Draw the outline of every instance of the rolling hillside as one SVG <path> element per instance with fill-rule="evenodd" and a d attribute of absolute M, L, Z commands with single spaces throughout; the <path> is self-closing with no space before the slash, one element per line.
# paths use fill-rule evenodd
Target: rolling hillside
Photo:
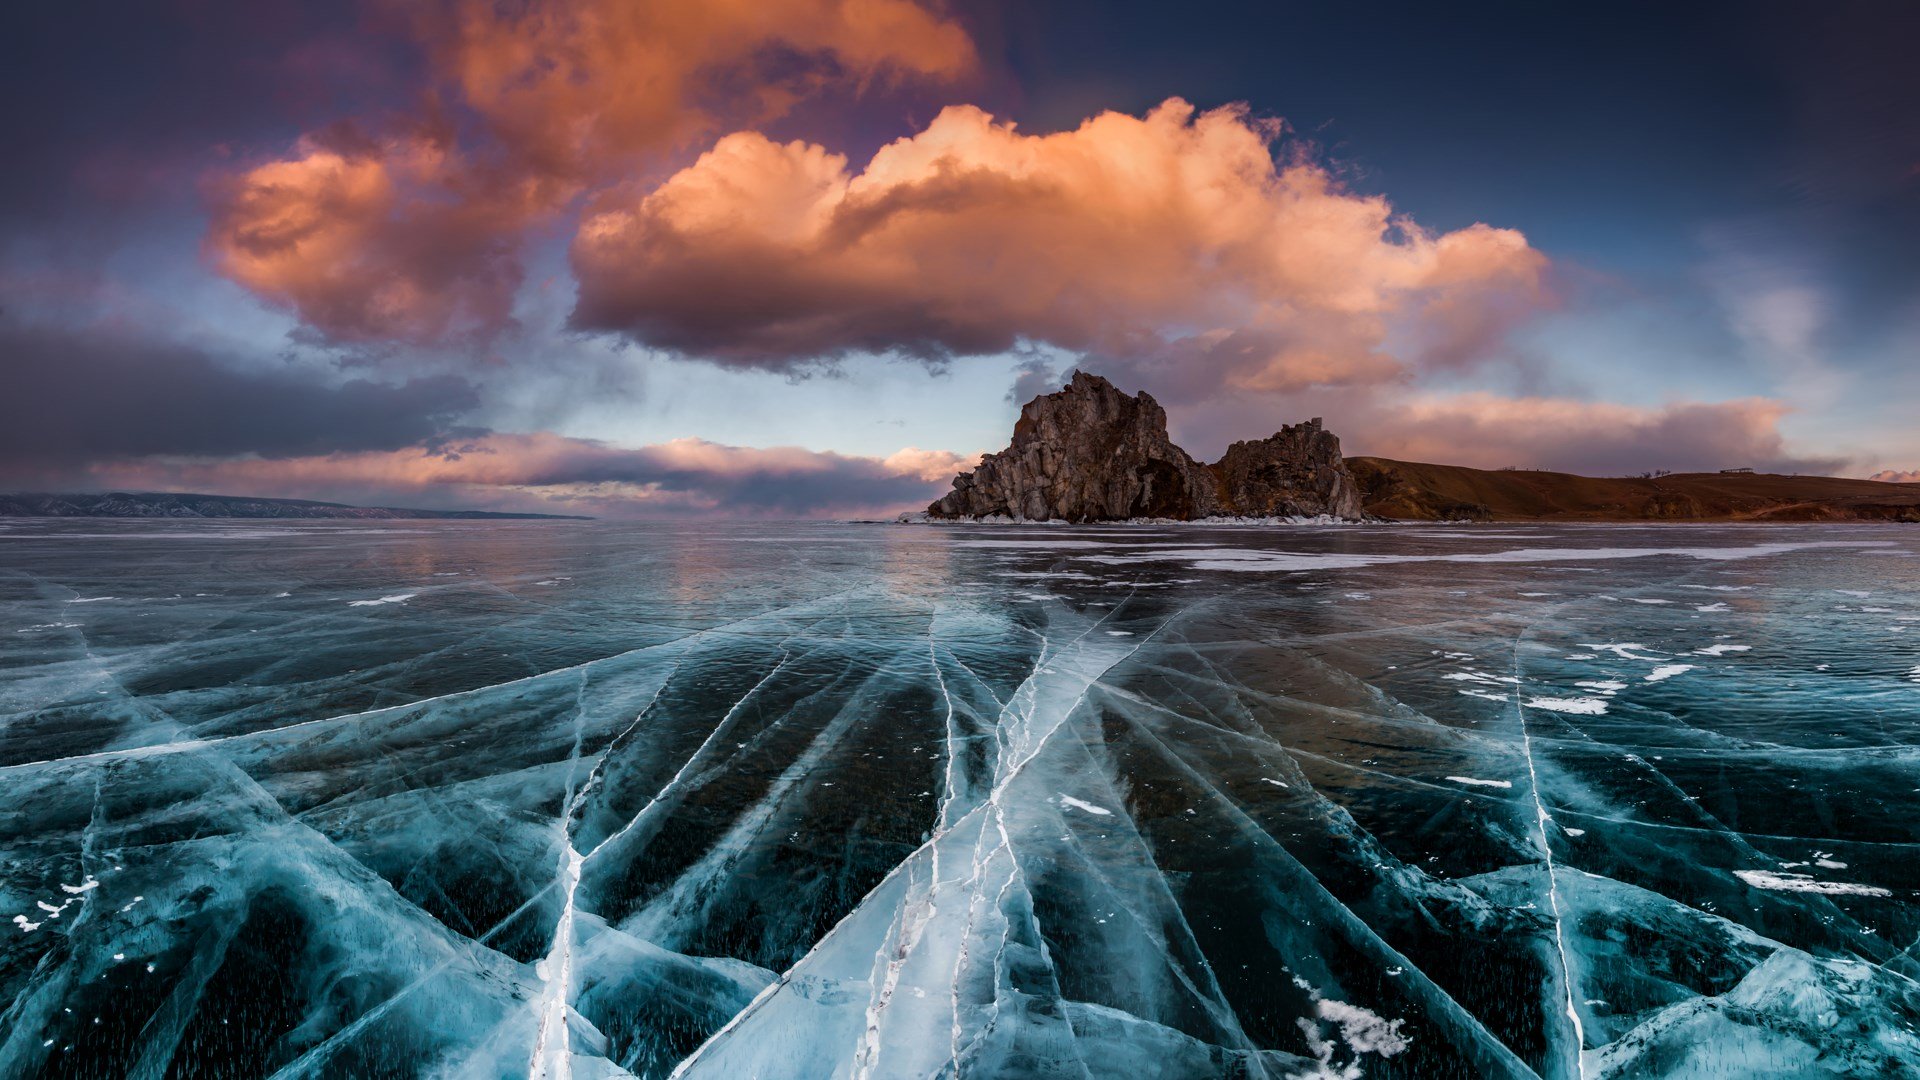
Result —
<path fill-rule="evenodd" d="M 1347 459 L 1361 489 L 1366 512 L 1380 517 L 1409 520 L 1561 520 L 1576 521 L 1699 520 L 1784 522 L 1858 520 L 1920 522 L 1920 484 L 1896 484 L 1838 477 L 1708 473 L 1674 474 L 1652 478 L 1596 478 L 1563 473 L 1523 470 L 1494 471 L 1366 457 Z"/>

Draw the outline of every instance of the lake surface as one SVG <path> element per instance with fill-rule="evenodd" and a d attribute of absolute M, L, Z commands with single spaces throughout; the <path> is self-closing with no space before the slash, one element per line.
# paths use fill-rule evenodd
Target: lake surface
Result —
<path fill-rule="evenodd" d="M 0 1076 L 276 1077 L 1513 1077 L 1916 1075 L 1920 1055 L 1920 530 L 1903 526 L 1144 528 L 13 520 L 0 534 Z"/>

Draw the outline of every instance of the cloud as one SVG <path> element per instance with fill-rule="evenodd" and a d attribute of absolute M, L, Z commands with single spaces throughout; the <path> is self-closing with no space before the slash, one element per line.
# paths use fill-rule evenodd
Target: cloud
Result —
<path fill-rule="evenodd" d="M 884 147 L 857 173 L 844 156 L 805 142 L 778 143 L 752 131 L 734 133 L 644 197 L 604 196 L 581 223 L 571 253 L 580 288 L 575 325 L 623 332 L 637 341 L 723 362 L 781 368 L 803 358 L 860 350 L 947 356 L 1000 352 L 1025 341 L 1187 370 L 1207 386 L 1262 390 L 1389 380 L 1412 364 L 1457 366 L 1483 355 L 1513 321 L 1547 301 L 1545 258 L 1516 231 L 1477 225 L 1436 235 L 1394 211 L 1384 198 L 1347 191 L 1324 166 L 1303 159 L 1276 164 L 1271 147 L 1280 129 L 1236 106 L 1201 112 L 1176 97 L 1138 118 L 1108 111 L 1067 132 L 1031 137 L 971 106 L 948 107 L 924 131 Z M 1410 343 L 1390 353 L 1390 335 Z"/>
<path fill-rule="evenodd" d="M 793 448 L 750 449 L 685 438 L 635 449 L 544 432 L 521 434 L 496 433 L 400 450 L 343 452 L 270 460 L 256 457 L 140 459 L 96 463 L 92 485 L 312 497 L 342 497 L 349 501 L 546 509 L 626 516 L 701 514 L 790 517 L 891 513 L 922 507 L 944 489 L 954 473 L 978 459 L 909 447 L 883 459 Z"/>
<path fill-rule="evenodd" d="M 1649 470 L 1702 471 L 1739 467 L 1778 472 L 1835 473 L 1846 464 L 1842 459 L 1797 457 L 1789 452 L 1777 425 L 1791 409 L 1775 399 L 1751 398 L 1719 402 L 1682 402 L 1655 408 L 1561 398 L 1500 396 L 1488 393 L 1463 393 L 1372 405 L 1357 413 L 1351 452 L 1401 459 L 1494 468 L 1514 466 L 1606 475 L 1629 475 Z"/>
<path fill-rule="evenodd" d="M 909 0 L 781 0 L 633 3 L 628 0 L 537 0 L 513 5 L 481 0 L 445 0 L 395 7 L 427 57 L 428 82 L 419 114 L 381 123 L 371 135 L 350 123 L 299 138 L 288 155 L 215 176 L 208 185 L 211 223 L 204 247 L 215 268 L 270 303 L 290 309 L 323 338 L 343 342 L 389 341 L 420 345 L 485 342 L 512 326 L 512 300 L 524 276 L 519 253 L 527 233 L 560 212 L 576 197 L 726 123 L 763 123 L 829 86 L 860 85 L 897 77 L 954 78 L 977 63 L 970 39 L 958 25 Z"/>
<path fill-rule="evenodd" d="M 915 476 L 925 481 L 943 483 L 951 481 L 958 472 L 976 467 L 982 454 L 965 455 L 943 450 L 926 450 L 915 447 L 906 447 L 883 459 L 882 464 L 891 472 L 906 476 Z"/>
<path fill-rule="evenodd" d="M 953 80 L 978 64 L 971 39 L 959 25 L 910 0 L 656 0 L 542 0 L 510 5 L 484 0 L 452 0 L 406 7 L 440 81 L 481 118 L 521 170 L 584 180 L 604 176 L 638 158 L 710 132 L 720 123 L 764 123 L 833 82 L 865 81 L 892 75 Z"/>
<path fill-rule="evenodd" d="M 423 137 L 374 141 L 309 137 L 301 140 L 292 157 L 263 164 L 219 183 L 205 249 L 219 271 L 268 300 L 292 308 L 304 322 L 339 342 L 394 341 L 423 344 L 455 339 L 486 339 L 510 325 L 513 296 L 523 279 L 514 239 L 519 229 L 543 212 L 547 202 L 538 184 L 504 185 L 468 170 L 444 143 Z"/>
<path fill-rule="evenodd" d="M 0 355 L 7 358 L 6 392 L 0 396 L 0 479 L 37 484 L 72 474 L 88 460 L 159 454 L 206 455 L 255 454 L 273 458 L 336 450 L 385 450 L 417 445 L 448 433 L 477 399 L 471 385 L 456 377 L 423 378 L 396 385 L 358 379 L 329 385 L 293 369 L 249 370 L 236 367 L 207 352 L 178 344 L 137 339 L 104 330 L 59 330 L 17 325 L 0 330 Z"/>
<path fill-rule="evenodd" d="M 1920 483 L 1920 469 L 1912 470 L 1901 470 L 1885 469 L 1871 475 L 1866 479 L 1891 483 Z"/>

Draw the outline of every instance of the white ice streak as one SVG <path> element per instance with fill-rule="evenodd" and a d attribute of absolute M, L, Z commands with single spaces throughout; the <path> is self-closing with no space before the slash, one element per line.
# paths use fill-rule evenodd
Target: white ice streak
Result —
<path fill-rule="evenodd" d="M 1503 702 L 1509 700 L 1509 695 L 1473 688 L 1463 688 L 1458 690 L 1458 694 L 1489 700 Z"/>
<path fill-rule="evenodd" d="M 350 601 L 348 605 L 358 607 L 403 603 L 417 596 L 417 592 L 408 592 L 383 596 L 376 599 L 366 600 Z"/>
<path fill-rule="evenodd" d="M 565 835 L 563 817 L 562 824 L 564 853 L 560 887 L 564 903 L 547 956 L 536 963 L 535 972 L 544 982 L 538 1003 L 539 1027 L 530 1070 L 530 1080 L 570 1080 L 572 1055 L 568 1019 L 570 1008 L 576 898 L 584 858 Z"/>
<path fill-rule="evenodd" d="M 1226 547 L 1075 556 L 1083 560 L 1111 564 L 1186 560 L 1196 569 L 1261 572 L 1287 572 L 1344 569 L 1419 562 L 1516 563 L 1571 561 L 1599 561 L 1664 556 L 1685 557 L 1716 561 L 1733 561 L 1774 555 L 1812 548 L 1877 548 L 1894 546 L 1894 541 L 1809 541 L 1718 547 L 1614 548 L 1530 548 L 1478 553 L 1396 554 L 1315 554 Z M 1113 545 L 1051 543 L 1044 541 L 964 541 L 981 546 L 1099 547 Z"/>
<path fill-rule="evenodd" d="M 1808 875 L 1761 870 L 1735 870 L 1735 875 L 1750 886 L 1762 889 L 1826 895 L 1848 895 L 1872 897 L 1886 897 L 1891 895 L 1889 890 L 1881 887 L 1861 884 L 1817 880 Z"/>
<path fill-rule="evenodd" d="M 1511 781 L 1503 780 L 1484 779 L 1454 775 L 1450 775 L 1445 778 L 1453 782 L 1465 785 L 1478 786 L 1506 789 L 1511 789 L 1513 785 Z"/>
<path fill-rule="evenodd" d="M 1526 719 L 1526 708 L 1545 708 L 1551 711 L 1596 715 L 1606 711 L 1606 701 L 1597 698 L 1563 699 L 1534 698 L 1518 712 L 1523 754 L 1527 768 L 1530 798 L 1533 804 L 1540 848 L 1546 867 L 1549 905 L 1553 921 L 1555 942 L 1560 961 L 1560 973 L 1564 988 L 1564 1012 L 1572 1027 L 1571 1057 L 1576 1075 L 1584 1080 L 1586 1073 L 1583 1051 L 1585 1040 L 1583 1025 L 1576 1006 L 1572 966 L 1569 959 L 1553 849 L 1548 837 L 1548 824 L 1551 819 L 1542 795 L 1532 744 L 1531 732 Z"/>
<path fill-rule="evenodd" d="M 804 1024 L 826 1041 L 844 1036 L 856 1044 L 854 1077 L 952 1074 L 989 1052 L 988 1045 L 1004 1037 L 996 974 L 1022 925 L 1034 918 L 1015 838 L 1030 834 L 1037 802 L 1012 793 L 1024 775 L 1032 785 L 1067 780 L 1070 775 L 1039 759 L 1058 733 L 1069 726 L 1093 684 L 1137 647 L 1106 638 L 1095 622 L 1061 645 L 1045 641 L 1031 675 L 1004 704 L 993 730 L 996 745 L 982 798 L 952 807 L 944 823 L 805 955 L 674 1071 L 674 1076 L 720 1076 L 826 1074 L 827 1061 L 812 1043 L 797 1048 L 785 1034 Z M 822 1010 L 815 987 L 845 980 L 870 986 L 858 1000 Z M 1080 812 L 1119 822 L 1116 813 L 1086 804 Z M 902 988 L 943 986 L 947 993 L 907 994 Z"/>
<path fill-rule="evenodd" d="M 1110 816 L 1112 812 L 1105 808 L 1062 794 L 1060 798 L 1062 804 L 1098 816 Z"/>

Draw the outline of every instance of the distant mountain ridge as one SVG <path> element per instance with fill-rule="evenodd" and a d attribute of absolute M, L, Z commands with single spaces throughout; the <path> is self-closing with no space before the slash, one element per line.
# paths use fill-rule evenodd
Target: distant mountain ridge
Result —
<path fill-rule="evenodd" d="M 365 507 L 318 501 L 184 493 L 71 493 L 0 494 L 0 517 L 172 518 L 195 519 L 500 520 L 591 520 L 583 516 L 462 510 L 444 511 L 383 507 Z"/>
<path fill-rule="evenodd" d="M 1398 520 L 1731 521 L 1781 522 L 1860 521 L 1920 522 L 1920 484 L 1833 477 L 1738 472 L 1671 474 L 1654 477 L 1602 478 L 1535 470 L 1488 470 L 1356 456 L 1348 460 L 1362 491 L 1368 515 Z"/>

